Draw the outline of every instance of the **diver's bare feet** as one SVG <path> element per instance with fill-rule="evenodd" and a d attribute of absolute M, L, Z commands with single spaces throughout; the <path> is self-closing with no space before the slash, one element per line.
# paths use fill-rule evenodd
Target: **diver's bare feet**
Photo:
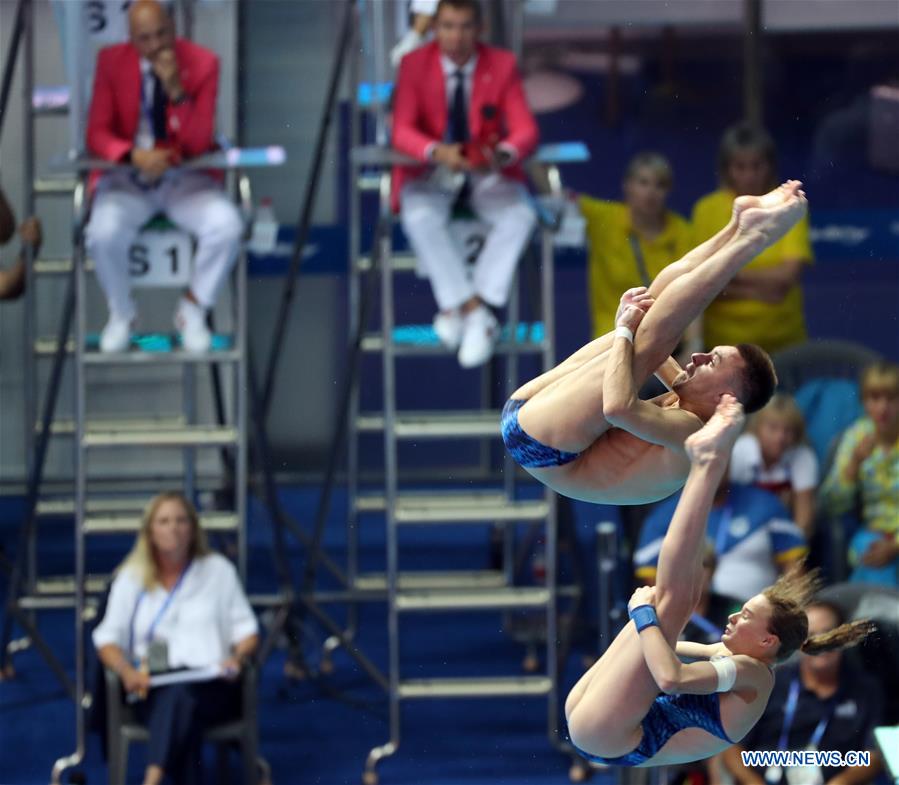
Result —
<path fill-rule="evenodd" d="M 797 187 L 795 190 L 788 194 L 782 202 L 772 207 L 754 207 L 747 209 L 740 214 L 738 221 L 738 232 L 745 236 L 755 236 L 767 247 L 773 244 L 787 233 L 807 212 L 807 202 L 804 192 Z"/>
<path fill-rule="evenodd" d="M 723 394 L 715 412 L 708 422 L 698 431 L 687 438 L 684 446 L 693 465 L 708 465 L 714 462 L 726 462 L 729 458 L 732 448 L 742 429 L 744 418 L 743 407 L 733 395 Z"/>
<path fill-rule="evenodd" d="M 788 180 L 768 193 L 760 196 L 750 195 L 744 195 L 735 198 L 733 208 L 734 219 L 738 220 L 741 213 L 748 209 L 755 208 L 772 208 L 784 203 L 794 194 L 801 192 L 802 182 L 797 180 Z"/>
<path fill-rule="evenodd" d="M 616 325 L 626 309 L 630 306 L 635 306 L 645 313 L 654 302 L 653 296 L 648 293 L 647 287 L 643 286 L 629 289 L 621 296 L 615 319 Z"/>

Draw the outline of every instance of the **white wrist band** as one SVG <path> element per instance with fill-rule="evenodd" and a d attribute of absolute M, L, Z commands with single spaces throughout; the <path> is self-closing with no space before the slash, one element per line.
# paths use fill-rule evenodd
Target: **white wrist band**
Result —
<path fill-rule="evenodd" d="M 627 327 L 623 325 L 617 325 L 615 331 L 615 337 L 622 337 L 626 339 L 633 345 L 634 340 L 634 336 L 632 331 Z"/>

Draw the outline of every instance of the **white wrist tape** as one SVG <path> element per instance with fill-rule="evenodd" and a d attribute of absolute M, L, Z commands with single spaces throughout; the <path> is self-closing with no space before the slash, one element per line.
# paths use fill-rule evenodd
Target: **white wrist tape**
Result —
<path fill-rule="evenodd" d="M 732 657 L 724 656 L 709 661 L 715 669 L 718 676 L 718 684 L 715 692 L 727 692 L 732 688 L 736 681 L 737 669 Z"/>
<path fill-rule="evenodd" d="M 634 339 L 634 335 L 632 331 L 627 327 L 622 325 L 617 325 L 615 331 L 615 337 L 622 337 L 626 339 L 633 345 Z"/>

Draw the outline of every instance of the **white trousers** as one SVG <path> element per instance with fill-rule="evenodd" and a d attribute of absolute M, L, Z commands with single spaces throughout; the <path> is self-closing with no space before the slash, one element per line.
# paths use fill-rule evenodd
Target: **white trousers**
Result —
<path fill-rule="evenodd" d="M 470 206 L 475 215 L 490 228 L 470 276 L 463 253 L 454 241 L 449 229 L 450 213 L 455 196 L 454 192 L 427 178 L 418 179 L 405 185 L 400 197 L 400 216 L 402 225 L 412 248 L 431 283 L 436 302 L 440 310 L 455 309 L 475 296 L 492 306 L 500 307 L 506 303 L 518 261 L 529 241 L 536 222 L 536 215 L 527 201 L 524 187 L 518 182 L 493 173 L 485 175 L 473 174 L 471 178 Z"/>
<path fill-rule="evenodd" d="M 169 174 L 156 187 L 143 188 L 134 181 L 130 173 L 116 172 L 104 176 L 98 184 L 86 230 L 87 251 L 94 260 L 98 279 L 105 294 L 110 311 L 124 318 L 134 318 L 136 310 L 130 289 L 128 251 L 141 227 L 155 214 L 164 213 L 170 221 L 196 238 L 197 243 L 190 289 L 199 304 L 206 308 L 213 306 L 219 287 L 236 259 L 243 230 L 243 221 L 239 212 L 215 180 L 203 173 L 182 171 Z"/>

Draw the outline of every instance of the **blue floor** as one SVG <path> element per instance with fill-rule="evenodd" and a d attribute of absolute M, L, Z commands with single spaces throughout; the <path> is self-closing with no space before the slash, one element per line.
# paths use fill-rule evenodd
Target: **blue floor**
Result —
<path fill-rule="evenodd" d="M 403 706 L 403 735 L 400 750 L 380 765 L 381 783 L 567 783 L 570 760 L 553 749 L 546 739 L 546 699 L 509 699 L 411 702 Z M 286 653 L 279 648 L 262 669 L 259 695 L 261 752 L 272 765 L 274 785 L 293 783 L 358 783 L 368 750 L 388 740 L 387 703 L 384 695 L 344 652 L 337 652 L 334 674 L 311 681 L 290 681 L 282 675 Z M 0 784 L 47 782 L 53 761 L 74 749 L 74 709 L 36 650 L 30 649 L 15 657 L 16 679 L 0 685 Z M 499 613 L 420 615 L 401 623 L 403 674 L 408 677 L 520 674 L 525 648 L 508 636 Z M 482 569 L 488 568 L 488 529 L 427 527 L 403 544 L 401 566 Z M 252 504 L 250 528 L 250 591 L 266 591 L 274 586 L 267 521 L 260 505 Z M 364 605 L 358 641 L 365 654 L 386 671 L 386 625 L 383 604 Z M 71 612 L 44 612 L 39 618 L 41 632 L 71 672 L 73 665 L 73 624 Z M 362 568 L 376 570 L 383 564 L 383 522 L 372 518 L 362 529 Z M 301 489 L 284 492 L 287 510 L 308 528 L 318 498 L 315 490 Z M 604 513 L 603 507 L 576 505 L 579 539 L 586 558 L 592 558 L 592 527 Z M 341 564 L 345 497 L 337 496 L 325 538 L 330 553 Z M 0 541 L 12 552 L 21 501 L 4 499 L 0 505 Z M 70 555 L 66 527 L 58 526 L 60 538 L 41 552 L 42 564 L 62 570 Z M 90 737 L 87 758 L 82 770 L 90 784 L 107 782 L 97 737 Z M 311 622 L 304 627 L 303 649 L 311 665 L 317 668 L 324 631 Z M 140 781 L 144 755 L 138 745 L 131 756 L 130 781 Z M 572 683 L 582 670 L 580 649 L 568 661 L 567 683 Z M 114 563 L 127 546 L 127 540 L 98 558 L 104 565 Z M 298 580 L 300 551 L 290 548 L 291 564 Z M 207 782 L 213 782 L 214 769 L 210 755 Z M 236 782 L 239 762 L 235 754 L 233 762 Z"/>

